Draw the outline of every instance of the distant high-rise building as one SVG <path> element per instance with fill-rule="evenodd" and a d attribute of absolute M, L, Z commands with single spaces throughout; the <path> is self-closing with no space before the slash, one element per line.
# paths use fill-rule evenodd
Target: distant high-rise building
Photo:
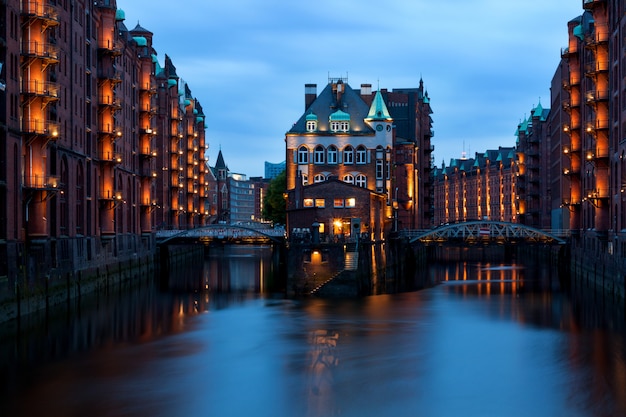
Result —
<path fill-rule="evenodd" d="M 264 178 L 268 179 L 272 179 L 274 178 L 284 171 L 286 167 L 286 161 L 285 161 L 278 163 L 271 163 L 266 161 L 265 164 L 265 173 Z"/>

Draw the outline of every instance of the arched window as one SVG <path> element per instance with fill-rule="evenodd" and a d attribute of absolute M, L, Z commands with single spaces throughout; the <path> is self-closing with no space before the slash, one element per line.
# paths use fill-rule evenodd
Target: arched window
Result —
<path fill-rule="evenodd" d="M 359 145 L 357 148 L 356 153 L 356 163 L 359 164 L 366 164 L 367 160 L 366 159 L 366 155 L 367 153 L 366 149 L 363 145 Z"/>
<path fill-rule="evenodd" d="M 317 164 L 323 164 L 324 162 L 324 155 L 325 151 L 323 146 L 320 145 L 316 146 L 316 147 L 314 151 L 314 163 Z"/>
<path fill-rule="evenodd" d="M 61 194 L 59 199 L 60 221 L 60 233 L 65 236 L 69 235 L 69 217 L 70 219 L 69 204 L 66 194 Z M 67 160 L 65 156 L 63 156 L 61 162 L 60 180 L 61 184 L 69 184 L 69 173 Z"/>
<path fill-rule="evenodd" d="M 367 187 L 367 179 L 365 175 L 361 174 L 358 174 L 356 178 L 356 185 L 360 187 L 365 188 Z"/>
<path fill-rule="evenodd" d="M 345 174 L 343 178 L 343 181 L 350 184 L 354 184 L 355 178 L 354 180 L 354 176 L 350 174 Z"/>
<path fill-rule="evenodd" d="M 353 164 L 354 162 L 354 148 L 349 145 L 344 148 L 343 153 L 343 163 L 346 164 Z"/>
<path fill-rule="evenodd" d="M 298 150 L 298 164 L 308 164 L 308 150 L 306 146 L 301 146 Z"/>
<path fill-rule="evenodd" d="M 76 170 L 76 231 L 77 234 L 85 234 L 84 227 L 84 212 L 83 201 L 85 200 L 84 185 L 83 167 L 80 161 Z"/>
<path fill-rule="evenodd" d="M 302 183 L 303 185 L 307 185 L 308 183 L 308 175 L 306 174 L 302 174 L 301 179 L 302 177 Z"/>
<path fill-rule="evenodd" d="M 338 152 L 337 148 L 333 145 L 330 145 L 327 150 L 327 163 L 330 164 L 337 164 L 337 158 Z"/>
<path fill-rule="evenodd" d="M 314 177 L 314 183 L 317 183 L 324 182 L 326 179 L 325 175 L 321 174 L 316 174 Z"/>

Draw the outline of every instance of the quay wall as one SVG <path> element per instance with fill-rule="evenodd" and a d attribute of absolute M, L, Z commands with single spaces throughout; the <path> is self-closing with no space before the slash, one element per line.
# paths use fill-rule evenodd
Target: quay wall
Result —
<path fill-rule="evenodd" d="M 574 242 L 571 247 L 570 264 L 570 285 L 575 288 L 584 289 L 595 292 L 599 296 L 604 297 L 624 307 L 626 303 L 625 280 L 626 282 L 626 259 L 619 256 L 600 249 L 595 245 L 582 242 Z"/>
<path fill-rule="evenodd" d="M 94 293 L 105 294 L 115 291 L 122 291 L 148 284 L 160 271 L 163 265 L 174 268 L 183 265 L 191 259 L 203 256 L 203 245 L 187 245 L 164 247 L 159 247 L 155 244 L 154 239 L 137 236 L 118 241 L 111 241 L 95 248 L 89 247 L 90 242 L 85 240 L 68 241 L 67 250 L 59 261 L 50 261 L 51 248 L 46 244 L 31 248 L 24 256 L 26 267 L 6 278 L 0 288 L 0 323 L 11 321 L 64 304 L 69 307 L 80 302 L 81 298 Z M 91 254 L 89 259 L 85 259 L 85 253 Z M 83 250 L 86 245 L 89 250 Z"/>

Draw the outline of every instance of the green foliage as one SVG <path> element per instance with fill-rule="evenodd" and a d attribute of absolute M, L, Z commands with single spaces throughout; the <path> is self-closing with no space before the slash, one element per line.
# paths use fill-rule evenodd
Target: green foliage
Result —
<path fill-rule="evenodd" d="M 264 201 L 263 212 L 262 214 L 265 220 L 271 221 L 275 224 L 286 224 L 286 202 L 283 194 L 286 192 L 286 171 L 284 171 L 274 178 L 270 183 Z"/>

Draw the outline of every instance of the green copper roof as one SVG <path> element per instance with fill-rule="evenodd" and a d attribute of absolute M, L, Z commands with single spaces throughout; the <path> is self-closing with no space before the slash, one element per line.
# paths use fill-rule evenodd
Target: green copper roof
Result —
<path fill-rule="evenodd" d="M 540 102 L 540 100 L 538 104 L 533 111 L 532 115 L 535 117 L 540 117 L 540 119 L 543 115 L 543 108 Z"/>
<path fill-rule="evenodd" d="M 177 80 L 173 78 L 169 78 L 168 81 L 168 86 L 171 87 L 177 85 Z"/>
<path fill-rule="evenodd" d="M 580 24 L 575 27 L 574 26 L 573 32 L 574 36 L 578 37 L 582 41 L 584 37 L 583 32 L 583 28 Z"/>
<path fill-rule="evenodd" d="M 329 120 L 334 121 L 349 121 L 351 116 L 347 113 L 342 111 L 343 110 L 338 110 L 335 112 L 330 114 L 329 119 Z"/>
<path fill-rule="evenodd" d="M 374 99 L 370 107 L 369 112 L 366 119 L 373 120 L 390 120 L 391 118 L 380 91 L 377 91 Z"/>
<path fill-rule="evenodd" d="M 139 37 L 133 37 L 133 38 L 137 44 L 137 45 L 142 47 L 147 46 L 147 40 L 145 37 L 141 36 Z"/>
<path fill-rule="evenodd" d="M 125 12 L 121 9 L 117 9 L 116 12 L 116 19 L 117 21 L 121 21 L 125 20 Z"/>
<path fill-rule="evenodd" d="M 306 115 L 306 120 L 309 121 L 316 121 L 318 120 L 317 115 L 313 114 L 315 113 L 310 112 L 310 113 Z"/>

